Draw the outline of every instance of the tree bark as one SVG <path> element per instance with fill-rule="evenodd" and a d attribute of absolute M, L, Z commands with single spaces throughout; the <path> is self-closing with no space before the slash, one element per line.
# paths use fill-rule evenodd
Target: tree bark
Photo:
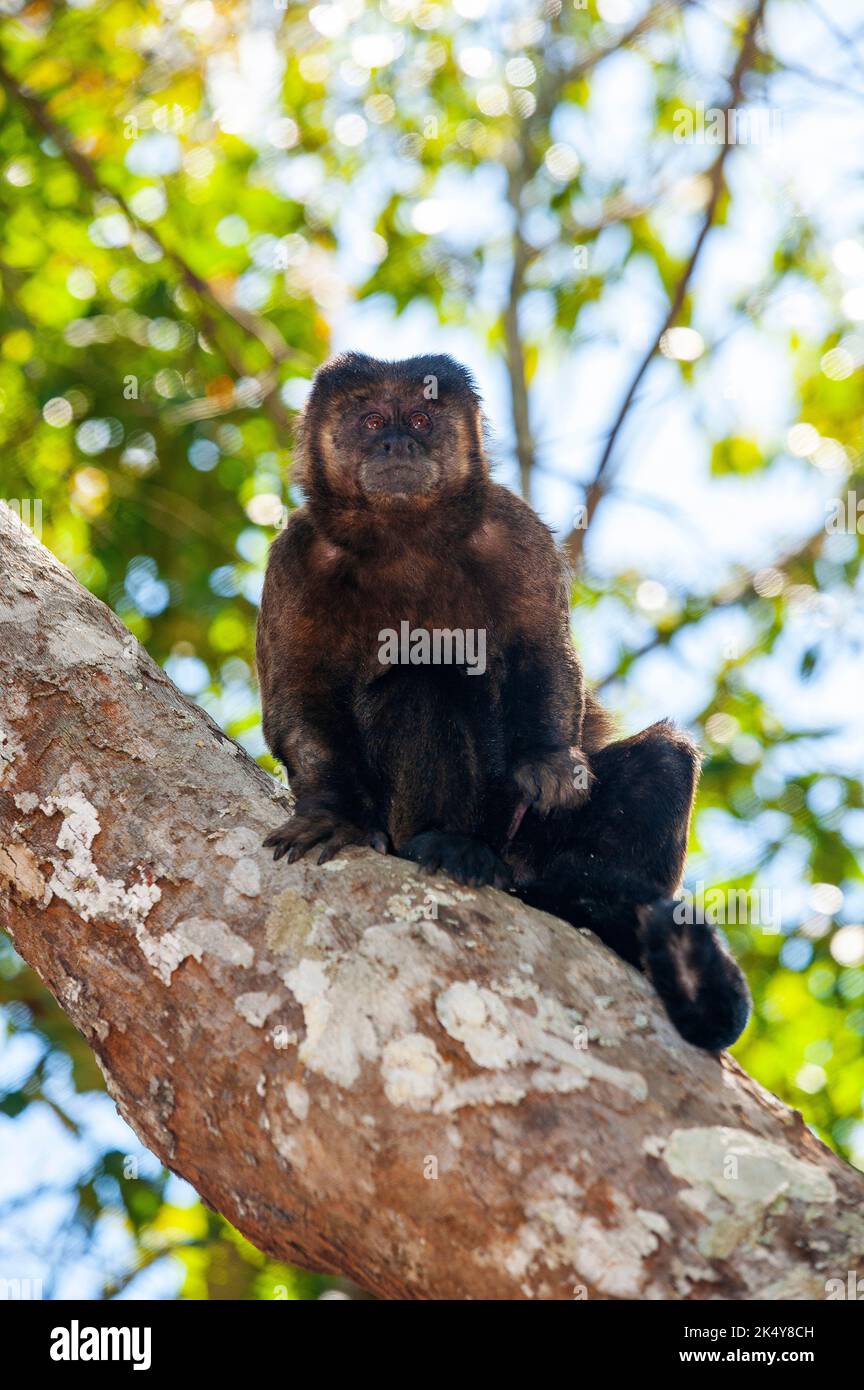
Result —
<path fill-rule="evenodd" d="M 0 921 L 96 1051 L 117 1106 L 144 1143 L 262 1249 L 302 1265 L 339 1273 L 388 1298 L 814 1299 L 824 1297 L 826 1280 L 862 1267 L 864 1182 L 729 1058 L 703 1054 L 679 1040 L 645 980 L 593 938 L 491 889 L 468 891 L 398 860 L 355 850 L 328 864 L 274 865 L 260 841 L 285 815 L 285 792 L 199 709 L 189 704 L 108 609 L 86 592 L 4 507 L 0 512 Z"/>

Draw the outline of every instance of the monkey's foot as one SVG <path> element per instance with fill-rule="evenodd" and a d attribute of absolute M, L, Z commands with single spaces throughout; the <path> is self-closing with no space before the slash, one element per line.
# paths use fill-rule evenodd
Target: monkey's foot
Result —
<path fill-rule="evenodd" d="M 436 831 L 427 831 L 414 836 L 398 851 L 400 856 L 417 863 L 430 872 L 442 870 L 462 884 L 478 887 L 490 884 L 502 889 L 510 886 L 511 876 L 509 869 L 490 846 L 480 840 L 461 834 Z"/>
<path fill-rule="evenodd" d="M 274 850 L 274 861 L 286 856 L 289 863 L 295 862 L 317 845 L 323 845 L 317 860 L 318 864 L 324 864 L 344 848 L 353 845 L 366 845 L 383 854 L 388 852 L 388 839 L 385 832 L 365 830 L 326 811 L 318 811 L 293 816 L 274 831 L 263 842 L 263 846 Z"/>
<path fill-rule="evenodd" d="M 514 781 L 522 797 L 543 817 L 558 809 L 576 809 L 589 799 L 591 784 L 594 779 L 584 756 L 578 748 L 563 748 L 544 751 L 520 763 L 514 773 Z"/>

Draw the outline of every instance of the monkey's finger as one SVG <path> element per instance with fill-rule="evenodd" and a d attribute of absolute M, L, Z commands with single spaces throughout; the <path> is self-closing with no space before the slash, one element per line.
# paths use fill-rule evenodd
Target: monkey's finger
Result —
<path fill-rule="evenodd" d="M 271 838 L 271 843 L 267 847 L 274 847 L 273 858 L 275 862 L 287 855 L 289 864 L 306 851 L 302 849 L 297 853 L 297 842 L 287 835 L 281 836 L 275 836 Z"/>
<path fill-rule="evenodd" d="M 277 860 L 287 855 L 289 863 L 297 860 L 316 844 L 326 837 L 327 831 L 325 827 L 310 828 L 307 824 L 299 823 L 293 827 L 290 823 L 267 839 L 266 848 L 274 847 L 274 859 Z"/>
<path fill-rule="evenodd" d="M 353 845 L 366 845 L 382 855 L 386 855 L 389 850 L 389 839 L 385 832 L 377 831 L 365 834 L 353 827 L 347 827 L 342 831 L 336 832 L 322 851 L 318 859 L 319 864 L 324 864 L 343 848 Z"/>
<path fill-rule="evenodd" d="M 320 831 L 316 833 L 304 836 L 295 843 L 291 849 L 288 856 L 289 862 L 294 862 L 302 857 L 315 847 L 316 845 L 320 844 L 325 837 Z"/>
<path fill-rule="evenodd" d="M 529 764 L 518 769 L 515 778 L 516 785 L 523 794 L 523 798 L 527 805 L 535 804 L 539 798 L 541 790 L 536 771 L 534 767 Z"/>
<path fill-rule="evenodd" d="M 289 848 L 287 856 L 287 862 L 292 863 L 298 860 L 328 837 L 328 829 L 324 826 L 317 826 L 297 832 Z"/>
<path fill-rule="evenodd" d="M 317 862 L 320 866 L 329 861 L 343 848 L 359 843 L 360 837 L 356 830 L 347 829 L 339 832 L 334 832 L 319 854 Z"/>
<path fill-rule="evenodd" d="M 289 820 L 284 822 L 275 830 L 268 835 L 262 842 L 264 848 L 275 848 L 282 844 L 286 837 L 290 837 L 295 825 L 295 821 Z"/>
<path fill-rule="evenodd" d="M 302 856 L 310 846 L 302 844 L 296 837 L 292 838 L 287 835 L 277 841 L 274 851 L 274 862 L 287 856 L 287 862 L 291 863 Z"/>

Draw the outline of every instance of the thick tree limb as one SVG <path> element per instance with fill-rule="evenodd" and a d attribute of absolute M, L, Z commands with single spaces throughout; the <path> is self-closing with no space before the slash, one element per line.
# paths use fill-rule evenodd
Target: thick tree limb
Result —
<path fill-rule="evenodd" d="M 388 1297 L 607 1298 L 820 1298 L 827 1280 L 858 1268 L 864 1255 L 863 1179 L 819 1144 L 800 1119 L 724 1058 L 703 1055 L 678 1039 L 645 981 L 595 940 L 492 890 L 465 891 L 397 860 L 355 850 L 326 866 L 273 864 L 259 842 L 284 815 L 279 787 L 200 711 L 188 704 L 116 619 L 0 507 L 0 913 L 17 946 L 93 1045 L 120 1110 L 148 1146 L 263 1249 L 302 1264 L 341 1272 Z"/>

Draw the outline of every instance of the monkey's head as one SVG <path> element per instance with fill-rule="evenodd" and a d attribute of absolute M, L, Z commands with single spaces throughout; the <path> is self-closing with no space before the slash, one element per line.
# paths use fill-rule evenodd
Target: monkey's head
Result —
<path fill-rule="evenodd" d="M 391 519 L 474 494 L 483 487 L 489 474 L 483 446 L 483 424 L 479 398 L 470 372 L 445 354 L 427 355 L 387 363 L 358 353 L 345 353 L 319 369 L 300 424 L 301 484 L 314 506 L 377 513 Z"/>

